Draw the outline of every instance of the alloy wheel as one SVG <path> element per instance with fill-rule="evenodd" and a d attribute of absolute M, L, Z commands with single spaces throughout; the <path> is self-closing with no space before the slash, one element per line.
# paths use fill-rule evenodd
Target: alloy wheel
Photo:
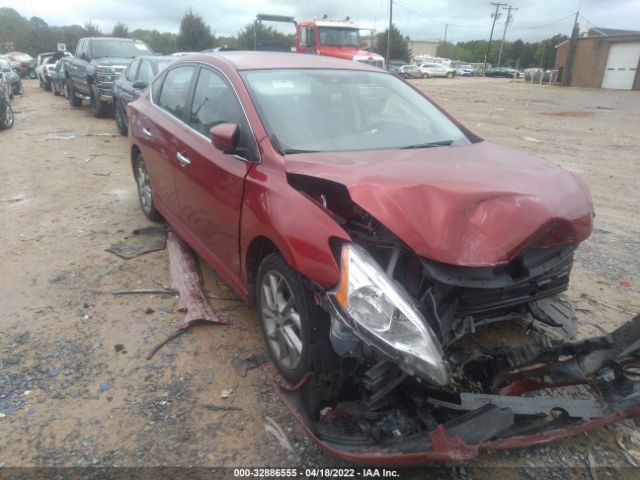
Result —
<path fill-rule="evenodd" d="M 140 202 L 143 209 L 147 215 L 152 209 L 152 189 L 150 180 L 148 172 L 143 162 L 139 161 L 137 167 L 137 173 L 136 177 L 139 195 Z"/>
<path fill-rule="evenodd" d="M 303 352 L 303 343 L 301 331 L 301 320 L 295 298 L 289 285 L 283 276 L 275 270 L 270 270 L 264 275 L 260 287 L 260 302 L 262 318 L 267 339 L 275 360 L 287 369 L 293 370 L 300 364 Z"/>

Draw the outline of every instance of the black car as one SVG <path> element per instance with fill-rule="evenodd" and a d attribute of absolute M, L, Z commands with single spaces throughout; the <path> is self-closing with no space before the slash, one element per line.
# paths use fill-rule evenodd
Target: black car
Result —
<path fill-rule="evenodd" d="M 0 58 L 0 72 L 4 73 L 5 81 L 9 83 L 11 87 L 11 97 L 15 94 L 19 95 L 23 95 L 23 86 L 21 78 L 15 71 L 11 66 L 10 62 L 6 59 Z"/>
<path fill-rule="evenodd" d="M 485 76 L 489 77 L 512 78 L 517 71 L 515 69 L 511 68 L 498 67 L 494 67 L 486 72 Z"/>
<path fill-rule="evenodd" d="M 11 87 L 9 81 L 5 78 L 7 73 L 0 71 L 0 129 L 7 129 L 13 127 L 13 111 L 9 102 Z"/>
<path fill-rule="evenodd" d="M 138 98 L 140 94 L 148 85 L 158 72 L 165 68 L 168 64 L 176 59 L 176 57 L 170 56 L 144 56 L 136 59 L 122 72 L 121 76 L 114 81 L 113 90 L 113 111 L 118 130 L 121 135 L 126 136 L 128 132 L 128 120 L 126 110 L 126 104 Z"/>

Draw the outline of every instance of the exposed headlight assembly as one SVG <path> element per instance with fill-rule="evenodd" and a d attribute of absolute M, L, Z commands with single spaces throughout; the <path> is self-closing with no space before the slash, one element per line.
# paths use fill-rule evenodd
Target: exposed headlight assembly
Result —
<path fill-rule="evenodd" d="M 439 341 L 408 295 L 393 282 L 366 250 L 355 244 L 349 243 L 342 246 L 341 261 L 341 275 L 339 285 L 328 294 L 332 302 L 341 312 L 342 319 L 358 337 L 390 358 L 396 360 L 404 370 L 440 386 L 448 385 L 450 378 L 449 371 L 443 355 Z"/>

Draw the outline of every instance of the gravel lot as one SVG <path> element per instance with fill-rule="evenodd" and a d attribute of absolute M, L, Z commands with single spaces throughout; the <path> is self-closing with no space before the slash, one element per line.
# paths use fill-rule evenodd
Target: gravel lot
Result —
<path fill-rule="evenodd" d="M 246 370 L 246 358 L 266 353 L 256 317 L 207 267 L 203 268 L 208 291 L 227 300 L 211 300 L 214 310 L 225 311 L 233 325 L 198 326 L 159 351 L 152 360 L 145 360 L 149 350 L 177 328 L 182 314 L 173 310 L 175 299 L 167 295 L 111 295 L 115 289 L 154 288 L 170 282 L 165 250 L 124 261 L 104 249 L 149 223 L 139 210 L 128 159 L 128 139 L 118 136 L 113 119 L 93 119 L 88 108 L 72 109 L 64 99 L 39 89 L 36 82 L 26 81 L 24 97 L 14 100 L 15 126 L 0 133 L 0 215 L 2 219 L 0 269 L 0 477 L 17 471 L 10 467 L 142 466 L 146 467 L 331 466 L 339 464 L 312 445 L 270 389 L 260 368 Z M 578 250 L 569 296 L 576 304 L 581 338 L 613 330 L 640 309 L 640 165 L 639 92 L 567 89 L 518 83 L 500 79 L 418 80 L 414 83 L 476 133 L 490 141 L 530 151 L 581 176 L 591 188 L 597 213 L 594 235 Z M 632 450 L 637 433 L 631 420 L 546 446 L 507 452 L 486 452 L 477 461 L 463 465 L 438 465 L 403 471 L 403 478 L 588 478 L 639 478 L 631 456 L 620 445 Z M 281 426 L 294 450 L 289 451 L 264 429 L 267 416 Z M 490 334 L 500 336 L 504 327 L 524 334 L 524 325 L 494 327 Z"/>

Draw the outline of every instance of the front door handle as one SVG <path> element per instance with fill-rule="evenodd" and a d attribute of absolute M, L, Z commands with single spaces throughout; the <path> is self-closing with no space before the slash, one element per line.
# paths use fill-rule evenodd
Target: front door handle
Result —
<path fill-rule="evenodd" d="M 152 134 L 150 130 L 146 128 L 142 128 L 142 132 L 145 136 L 149 138 L 152 137 Z"/>
<path fill-rule="evenodd" d="M 189 158 L 184 154 L 180 152 L 177 152 L 176 155 L 177 160 L 179 161 L 182 167 L 186 167 L 191 164 L 191 162 Z"/>

